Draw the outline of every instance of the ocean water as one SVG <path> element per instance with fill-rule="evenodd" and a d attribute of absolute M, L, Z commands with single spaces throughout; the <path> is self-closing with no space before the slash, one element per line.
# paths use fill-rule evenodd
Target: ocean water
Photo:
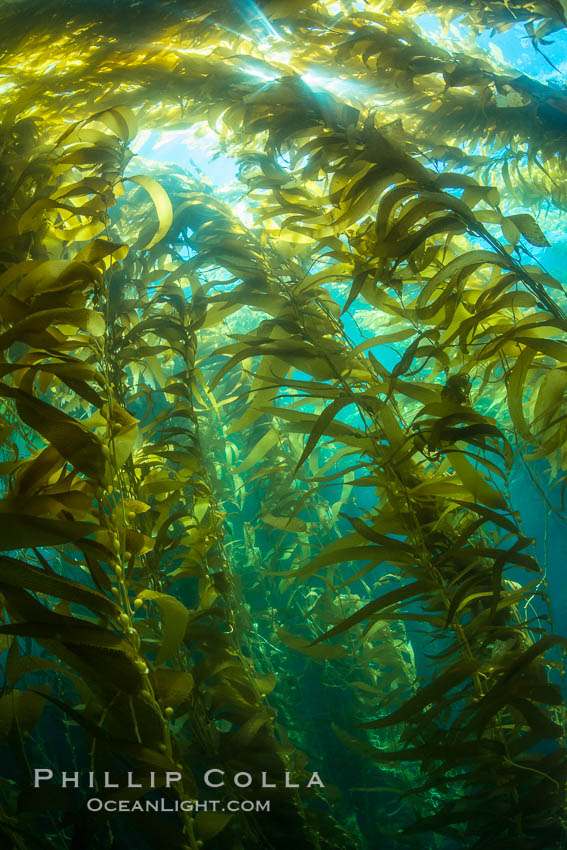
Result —
<path fill-rule="evenodd" d="M 567 22 L 563 5 L 408 3 L 217 3 L 17 0 L 0 9 L 2 120 L 0 128 L 0 428 L 2 432 L 0 522 L 0 647 L 3 675 L 0 702 L 0 839 L 7 848 L 238 850 L 426 850 L 560 850 L 565 847 L 565 493 L 566 321 L 564 244 Z"/>

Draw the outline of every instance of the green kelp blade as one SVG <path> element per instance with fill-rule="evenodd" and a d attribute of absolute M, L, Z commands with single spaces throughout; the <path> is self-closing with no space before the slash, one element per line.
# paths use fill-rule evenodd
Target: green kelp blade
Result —
<path fill-rule="evenodd" d="M 382 610 L 403 601 L 410 599 L 419 597 L 426 593 L 430 586 L 427 582 L 417 581 L 416 582 L 389 592 L 380 597 L 380 598 L 369 603 L 334 627 L 318 637 L 311 645 L 313 646 L 326 639 L 341 634 L 353 626 L 361 622 L 371 618 Z"/>
<path fill-rule="evenodd" d="M 70 542 L 74 542 L 97 531 L 99 527 L 92 523 L 61 519 L 52 519 L 35 516 L 0 512 L 0 551 L 4 551 L 45 546 L 51 547 Z"/>
<path fill-rule="evenodd" d="M 388 716 L 356 725 L 361 728 L 372 729 L 383 728 L 400 722 L 404 722 L 412 718 L 432 703 L 438 703 L 445 694 L 472 676 L 481 667 L 480 662 L 473 659 L 461 659 L 429 684 L 421 688 L 401 707 Z"/>
<path fill-rule="evenodd" d="M 25 588 L 36 593 L 40 593 L 85 606 L 97 613 L 111 617 L 117 617 L 122 610 L 103 594 L 84 586 L 78 582 L 52 574 L 19 560 L 1 556 L 0 561 L 0 584 L 7 584 Z"/>

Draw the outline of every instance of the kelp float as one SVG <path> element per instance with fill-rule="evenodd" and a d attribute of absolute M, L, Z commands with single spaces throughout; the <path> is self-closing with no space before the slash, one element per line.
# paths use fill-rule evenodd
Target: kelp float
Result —
<path fill-rule="evenodd" d="M 463 13 L 462 4 L 263 3 L 244 6 L 145 2 L 100 5 L 18 2 L 4 7 L 0 262 L 2 473 L 0 582 L 4 671 L 0 716 L 5 769 L 0 816 L 2 840 L 12 847 L 283 847 L 563 848 L 565 841 L 565 714 L 561 686 L 565 641 L 553 633 L 546 577 L 507 492 L 510 470 L 520 460 L 540 484 L 542 497 L 558 515 L 545 485 L 565 483 L 566 309 L 563 288 L 531 255 L 549 242 L 537 219 L 544 198 L 559 212 L 564 204 L 565 108 L 563 93 L 490 60 L 470 43 L 468 55 L 438 45 L 410 19 L 428 11 L 451 21 Z M 185 129 L 197 145 L 204 136 L 239 161 L 239 185 L 217 193 L 191 169 L 131 161 L 138 129 Z M 32 784 L 36 768 L 111 777 L 120 788 L 93 787 L 103 802 L 161 796 L 171 803 L 204 797 L 203 771 L 224 771 L 219 810 L 111 815 L 89 811 L 81 788 Z M 467 5 L 465 22 L 474 32 L 522 21 L 536 49 L 565 25 L 564 5 L 481 2 Z M 270 799 L 270 811 L 226 811 L 227 802 Z M 269 789 L 241 787 L 231 777 L 263 774 Z M 308 785 L 316 769 L 328 787 Z"/>

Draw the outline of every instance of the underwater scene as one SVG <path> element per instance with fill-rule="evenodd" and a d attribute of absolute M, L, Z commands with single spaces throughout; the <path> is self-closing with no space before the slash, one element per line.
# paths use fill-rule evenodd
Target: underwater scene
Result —
<path fill-rule="evenodd" d="M 380 0 L 2 0 L 0 13 L 0 849 L 22 850 L 566 850 L 566 798 L 567 502 L 567 0 Z"/>

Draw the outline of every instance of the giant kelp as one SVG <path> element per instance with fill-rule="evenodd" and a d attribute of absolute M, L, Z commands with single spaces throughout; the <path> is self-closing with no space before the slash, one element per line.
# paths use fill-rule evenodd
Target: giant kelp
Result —
<path fill-rule="evenodd" d="M 8 99 L 3 122 L 1 269 L 3 464 L 1 589 L 6 670 L 2 708 L 4 739 L 23 777 L 43 751 L 43 727 L 56 710 L 67 718 L 65 757 L 72 765 L 120 774 L 131 768 L 147 789 L 147 771 L 179 771 L 178 796 L 196 796 L 202 767 L 304 777 L 307 761 L 332 735 L 369 770 L 375 763 L 406 806 L 400 830 L 381 830 L 394 847 L 425 831 L 472 848 L 563 846 L 564 711 L 558 682 L 563 641 L 552 633 L 546 578 L 512 509 L 506 483 L 516 453 L 529 466 L 547 457 L 555 477 L 565 475 L 565 307 L 562 286 L 525 254 L 548 243 L 532 209 L 517 212 L 514 179 L 520 179 L 530 202 L 549 192 L 562 205 L 564 160 L 561 96 L 479 56 L 455 56 L 433 44 L 388 3 L 360 10 L 348 4 L 296 4 L 183 9 L 177 4 L 127 4 L 122 8 L 19 3 L 3 12 Z M 191 846 L 265 846 L 352 847 L 356 839 L 331 818 L 321 793 L 272 790 L 272 815 L 184 814 L 178 822 L 126 821 L 152 845 Z M 246 224 L 210 188 L 178 168 L 132 169 L 130 145 L 138 126 L 205 129 L 217 133 L 219 149 L 237 156 L 252 223 Z M 340 713 L 312 727 L 294 708 L 293 678 L 303 657 L 302 676 L 341 693 Z M 61 794 L 69 820 L 48 827 L 53 842 L 105 842 L 104 822 Z M 30 846 L 37 799 L 9 791 L 0 829 L 13 846 Z M 506 24 L 512 6 L 475 4 L 474 26 Z M 408 633 L 427 633 L 431 664 L 418 677 Z M 302 79 L 305 70 L 324 72 L 348 87 L 340 97 Z M 354 309 L 375 337 L 354 342 L 346 320 Z M 553 31 L 551 5 L 522 16 Z M 385 345 L 397 345 L 398 363 L 387 368 L 379 355 Z M 23 29 L 23 8 L 38 19 L 32 38 Z"/>

